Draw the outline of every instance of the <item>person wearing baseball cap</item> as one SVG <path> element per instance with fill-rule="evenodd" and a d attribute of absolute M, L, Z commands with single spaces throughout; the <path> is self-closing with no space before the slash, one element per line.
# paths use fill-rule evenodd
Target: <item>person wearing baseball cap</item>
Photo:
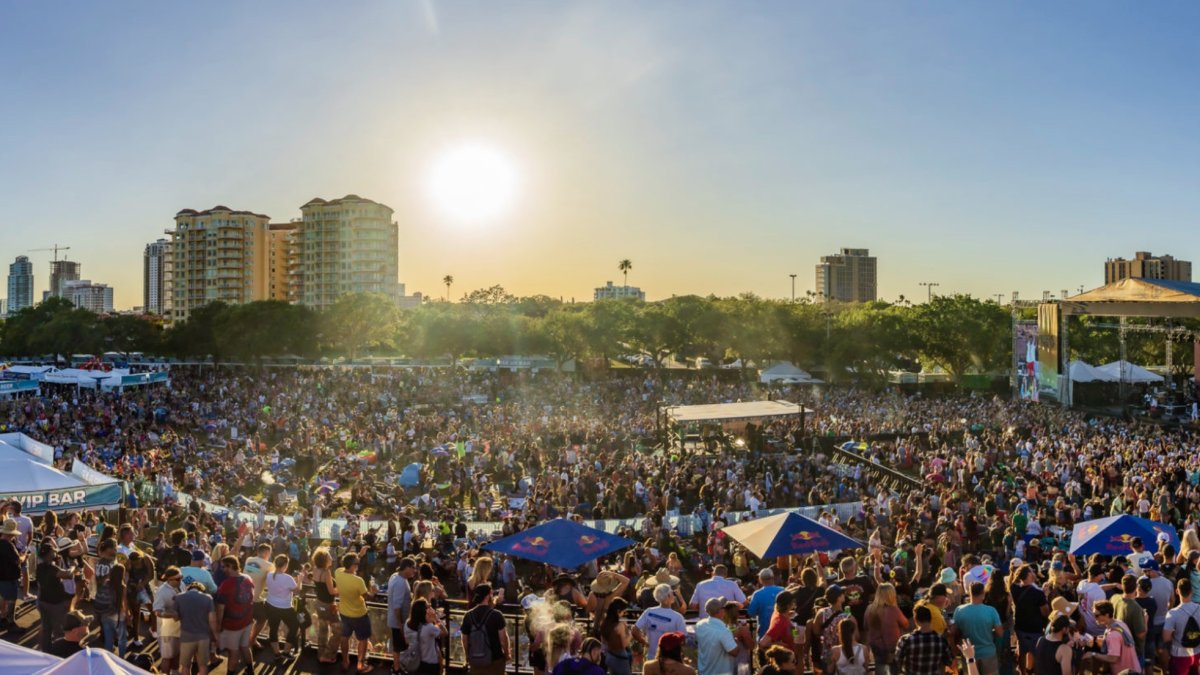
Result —
<path fill-rule="evenodd" d="M 662 634 L 658 639 L 657 643 L 656 658 L 646 662 L 643 668 L 643 675 L 666 675 L 670 673 L 674 675 L 696 675 L 696 670 L 687 665 L 683 661 L 682 649 L 686 640 L 686 634 L 680 630 Z"/>
<path fill-rule="evenodd" d="M 64 616 L 62 626 L 65 635 L 52 643 L 46 653 L 63 658 L 69 657 L 83 649 L 83 641 L 86 637 L 92 621 L 91 617 L 78 611 L 71 611 Z"/>
<path fill-rule="evenodd" d="M 211 595 L 216 593 L 217 585 L 211 573 L 206 566 L 207 555 L 200 549 L 196 549 L 191 552 L 191 559 L 190 564 L 179 569 L 182 575 L 182 587 L 186 588 L 197 581 L 204 586 L 205 592 Z"/>
<path fill-rule="evenodd" d="M 707 616 L 696 624 L 695 631 L 697 643 L 697 670 L 700 675 L 734 675 L 736 666 L 735 659 L 739 652 L 739 647 L 730 629 L 724 620 L 726 598 L 718 596 L 707 598 L 704 609 Z"/>

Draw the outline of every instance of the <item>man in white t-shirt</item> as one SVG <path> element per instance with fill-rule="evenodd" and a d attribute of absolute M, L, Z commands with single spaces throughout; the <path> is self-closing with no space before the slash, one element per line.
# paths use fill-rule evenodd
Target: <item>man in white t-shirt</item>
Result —
<path fill-rule="evenodd" d="M 706 618 L 708 614 L 706 608 L 707 600 L 720 597 L 738 602 L 744 607 L 747 601 L 743 592 L 735 581 L 725 577 L 728 568 L 722 564 L 714 566 L 712 577 L 697 584 L 689 604 L 690 607 L 697 610 L 701 619 Z"/>
<path fill-rule="evenodd" d="M 267 618 L 266 606 L 264 601 L 266 576 L 275 569 L 271 561 L 272 549 L 271 544 L 263 543 L 257 547 L 256 555 L 248 558 L 245 562 L 242 572 L 251 578 L 255 588 L 253 609 L 255 622 L 251 634 L 250 641 L 253 645 L 259 633 L 266 624 Z"/>
<path fill-rule="evenodd" d="M 658 605 L 644 610 L 634 626 L 633 632 L 635 639 L 647 645 L 647 660 L 656 659 L 659 639 L 663 634 L 671 632 L 686 632 L 686 624 L 683 616 L 677 611 L 672 608 L 675 596 L 669 584 L 658 584 L 654 590 L 654 598 Z"/>
<path fill-rule="evenodd" d="M 1200 604 L 1191 601 L 1193 591 L 1190 579 L 1185 577 L 1177 581 L 1176 588 L 1179 604 L 1168 612 L 1163 628 L 1162 641 L 1170 650 L 1170 673 L 1196 673 L 1200 667 L 1200 646 L 1186 647 L 1185 641 L 1191 642 L 1187 633 L 1187 624 L 1194 619 L 1196 625 L 1200 627 Z"/>
<path fill-rule="evenodd" d="M 1128 558 L 1131 571 L 1137 576 L 1142 575 L 1142 566 L 1154 556 L 1144 549 L 1144 543 L 1140 537 L 1134 537 L 1130 542 L 1132 551 Z"/>
<path fill-rule="evenodd" d="M 163 582 L 155 592 L 153 603 L 153 611 L 157 619 L 158 640 L 162 662 L 161 669 L 166 672 L 173 672 L 178 659 L 181 633 L 181 625 L 174 598 L 182 592 L 182 573 L 178 567 L 171 566 L 166 569 L 163 576 Z"/>
<path fill-rule="evenodd" d="M 1094 563 L 1089 566 L 1087 571 L 1088 575 L 1087 579 L 1080 581 L 1077 588 L 1079 599 L 1079 609 L 1084 619 L 1086 632 L 1093 636 L 1099 636 L 1104 633 L 1104 629 L 1096 620 L 1093 609 L 1096 603 L 1106 600 L 1107 596 L 1099 582 L 1104 576 L 1104 566 L 1098 563 Z"/>

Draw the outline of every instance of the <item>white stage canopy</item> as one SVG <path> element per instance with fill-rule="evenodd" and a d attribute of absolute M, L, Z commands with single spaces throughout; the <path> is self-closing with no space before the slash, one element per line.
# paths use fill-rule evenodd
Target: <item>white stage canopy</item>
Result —
<path fill-rule="evenodd" d="M 1097 370 L 1107 375 L 1110 381 L 1118 381 L 1123 380 L 1128 383 L 1155 383 L 1164 381 L 1163 377 L 1146 369 L 1126 361 L 1122 370 L 1122 361 L 1117 361 L 1097 367 Z"/>
<path fill-rule="evenodd" d="M 797 404 L 785 401 L 752 401 L 746 402 L 681 406 L 673 406 L 666 409 L 667 418 L 676 422 L 691 422 L 748 419 L 796 415 L 814 412 Z"/>

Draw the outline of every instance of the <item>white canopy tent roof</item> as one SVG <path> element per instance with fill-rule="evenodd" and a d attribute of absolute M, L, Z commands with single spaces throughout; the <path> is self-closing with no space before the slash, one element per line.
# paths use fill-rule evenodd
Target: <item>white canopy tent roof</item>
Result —
<path fill-rule="evenodd" d="M 1096 368 L 1110 377 L 1110 381 L 1117 382 L 1121 380 L 1130 383 L 1153 383 L 1165 381 L 1163 377 L 1137 365 L 1128 362 L 1116 361 Z M 1124 363 L 1124 369 L 1121 368 Z"/>
<path fill-rule="evenodd" d="M 86 648 L 65 659 L 55 659 L 59 662 L 45 667 L 41 670 L 23 671 L 32 673 L 36 675 L 152 675 L 149 671 L 137 667 L 114 654 L 105 650 L 97 648 Z"/>
<path fill-rule="evenodd" d="M 81 479 L 39 462 L 32 456 L 20 449 L 0 440 L 0 493 L 58 489 L 77 487 L 86 484 Z"/>
<path fill-rule="evenodd" d="M 785 361 L 774 364 L 760 372 L 760 383 L 780 382 L 802 384 L 820 384 L 821 380 L 813 378 L 809 373 L 789 362 Z"/>
<path fill-rule="evenodd" d="M 1116 381 L 1116 377 L 1111 377 L 1105 372 L 1080 360 L 1076 360 L 1071 362 L 1069 366 L 1070 380 L 1076 383 L 1105 382 L 1111 382 Z"/>
<path fill-rule="evenodd" d="M 95 388 L 99 381 L 112 377 L 112 371 L 92 370 L 68 368 L 45 373 L 41 380 L 48 383 L 77 385 L 87 388 Z"/>
<path fill-rule="evenodd" d="M 33 673 L 45 668 L 59 663 L 62 659 L 53 655 L 27 648 L 4 640 L 0 640 L 0 672 L 25 673 Z"/>
<path fill-rule="evenodd" d="M 667 407 L 666 412 L 668 418 L 676 422 L 691 422 L 748 419 L 794 415 L 814 412 L 797 404 L 784 401 L 753 401 L 749 402 L 679 406 Z"/>

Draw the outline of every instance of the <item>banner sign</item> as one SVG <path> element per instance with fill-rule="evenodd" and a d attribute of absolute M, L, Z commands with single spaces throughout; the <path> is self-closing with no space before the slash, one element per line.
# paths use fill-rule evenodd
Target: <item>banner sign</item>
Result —
<path fill-rule="evenodd" d="M 34 392 L 39 389 L 39 385 L 36 381 L 25 379 L 27 380 L 8 380 L 0 381 L 0 395 L 8 395 L 26 392 Z"/>
<path fill-rule="evenodd" d="M 24 492 L 11 492 L 0 494 L 0 500 L 14 500 L 20 503 L 24 514 L 39 514 L 47 511 L 88 510 L 116 507 L 122 498 L 121 483 L 109 483 L 102 485 L 89 485 Z"/>
<path fill-rule="evenodd" d="M 102 485 L 114 482 L 114 478 L 104 474 L 92 468 L 82 461 L 74 459 L 70 473 L 91 485 Z"/>
<path fill-rule="evenodd" d="M 141 373 L 121 376 L 121 387 L 143 385 L 166 382 L 168 378 L 168 374 L 164 371 L 159 371 L 148 373 Z"/>
<path fill-rule="evenodd" d="M 16 432 L 0 434 L 0 440 L 31 455 L 41 463 L 53 466 L 55 458 L 55 452 L 53 447 L 37 441 L 22 433 Z"/>
<path fill-rule="evenodd" d="M 1060 308 L 1058 304 L 1044 303 L 1038 306 L 1037 355 L 1037 369 L 1039 393 L 1039 400 L 1046 398 L 1055 401 L 1060 401 L 1059 380 L 1061 371 L 1060 338 Z"/>

